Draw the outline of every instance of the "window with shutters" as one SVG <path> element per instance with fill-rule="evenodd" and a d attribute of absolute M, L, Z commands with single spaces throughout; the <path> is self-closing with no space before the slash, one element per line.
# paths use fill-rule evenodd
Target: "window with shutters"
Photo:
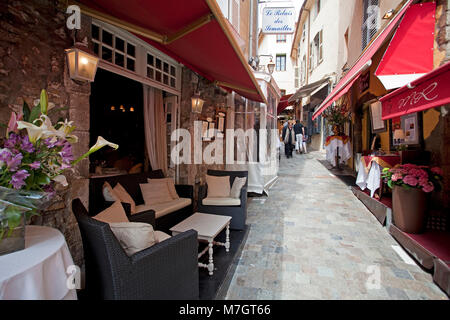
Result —
<path fill-rule="evenodd" d="M 239 26 L 240 22 L 240 1 L 238 0 L 230 0 L 231 2 L 231 17 L 230 21 L 233 26 L 238 33 L 240 32 Z"/>
<path fill-rule="evenodd" d="M 301 84 L 304 84 L 306 80 L 306 75 L 307 71 L 306 64 L 306 55 L 304 55 L 302 60 L 301 69 L 301 76 L 300 74 L 301 80 Z"/>
<path fill-rule="evenodd" d="M 362 29 L 362 50 L 364 50 L 376 34 L 380 27 L 379 3 L 379 0 L 364 0 L 364 11 Z"/>
<path fill-rule="evenodd" d="M 276 71 L 286 71 L 286 54 L 277 54 L 276 57 Z"/>
<path fill-rule="evenodd" d="M 300 85 L 300 68 L 299 66 L 295 66 L 294 69 L 294 86 L 296 89 L 300 87 L 301 83 Z"/>
<path fill-rule="evenodd" d="M 309 72 L 311 73 L 313 71 L 314 67 L 314 56 L 313 43 L 310 43 L 309 48 Z"/>
<path fill-rule="evenodd" d="M 286 43 L 286 34 L 280 34 L 276 35 L 276 42 L 279 43 Z"/>

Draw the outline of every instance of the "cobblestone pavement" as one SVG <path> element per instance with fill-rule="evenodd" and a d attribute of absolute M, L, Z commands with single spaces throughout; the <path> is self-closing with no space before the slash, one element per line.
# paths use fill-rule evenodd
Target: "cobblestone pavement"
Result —
<path fill-rule="evenodd" d="M 252 224 L 248 238 L 225 299 L 281 299 L 285 300 L 326 299 L 447 299 L 446 295 L 433 283 L 432 276 L 416 265 L 407 263 L 391 248 L 398 244 L 379 223 L 344 183 L 334 176 L 321 164 L 316 160 L 325 158 L 323 154 L 318 152 L 305 155 L 294 155 L 293 159 L 281 158 L 279 179 L 269 192 L 271 196 L 264 198 L 251 198 L 248 209 L 248 224 Z M 368 288 L 367 284 L 374 284 L 370 280 L 376 279 L 377 272 L 372 270 L 373 266 L 378 267 L 380 271 L 379 276 L 381 286 L 377 289 Z"/>

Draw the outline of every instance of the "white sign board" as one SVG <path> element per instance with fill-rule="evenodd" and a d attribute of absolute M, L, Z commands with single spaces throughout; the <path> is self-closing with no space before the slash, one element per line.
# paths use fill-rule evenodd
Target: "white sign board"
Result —
<path fill-rule="evenodd" d="M 263 9 L 262 26 L 262 32 L 266 34 L 291 34 L 295 32 L 295 8 L 291 7 L 283 8 L 267 7 Z"/>

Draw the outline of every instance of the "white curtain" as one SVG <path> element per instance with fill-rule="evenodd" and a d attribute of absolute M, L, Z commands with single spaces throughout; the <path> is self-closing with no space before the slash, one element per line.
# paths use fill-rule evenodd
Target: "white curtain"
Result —
<path fill-rule="evenodd" d="M 162 91 L 148 86 L 144 86 L 144 113 L 145 135 L 146 147 L 148 156 L 152 170 L 161 169 L 167 175 L 167 147 L 166 124 L 166 120 L 163 102 Z"/>

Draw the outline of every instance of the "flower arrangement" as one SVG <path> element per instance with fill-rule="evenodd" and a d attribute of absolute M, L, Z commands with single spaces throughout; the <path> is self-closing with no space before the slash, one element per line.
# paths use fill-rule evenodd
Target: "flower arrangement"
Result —
<path fill-rule="evenodd" d="M 340 104 L 335 104 L 327 108 L 322 114 L 323 118 L 327 120 L 328 124 L 332 126 L 343 126 L 346 122 L 351 120 L 351 114 L 348 109 L 348 107 L 346 103 L 342 103 Z"/>
<path fill-rule="evenodd" d="M 442 170 L 438 167 L 420 166 L 412 164 L 406 164 L 402 165 L 398 165 L 393 168 L 383 168 L 382 176 L 392 190 L 394 186 L 401 186 L 407 189 L 412 188 L 422 189 L 425 193 L 429 193 L 435 190 L 440 190 L 440 182 L 442 179 Z"/>
<path fill-rule="evenodd" d="M 55 185 L 60 184 L 64 186 L 68 185 L 64 172 L 94 152 L 107 145 L 116 149 L 118 145 L 109 142 L 99 136 L 97 142 L 88 152 L 77 159 L 74 159 L 72 144 L 77 143 L 78 138 L 72 134 L 75 128 L 72 121 L 60 119 L 54 127 L 48 115 L 49 109 L 48 96 L 46 91 L 42 90 L 40 98 L 32 109 L 24 102 L 22 112 L 18 113 L 12 112 L 7 128 L 5 138 L 0 141 L 0 241 L 3 236 L 4 229 L 8 227 L 10 231 L 19 225 L 22 212 L 27 211 L 27 215 L 37 214 L 37 205 L 42 205 L 44 199 L 50 199 L 55 193 Z"/>

